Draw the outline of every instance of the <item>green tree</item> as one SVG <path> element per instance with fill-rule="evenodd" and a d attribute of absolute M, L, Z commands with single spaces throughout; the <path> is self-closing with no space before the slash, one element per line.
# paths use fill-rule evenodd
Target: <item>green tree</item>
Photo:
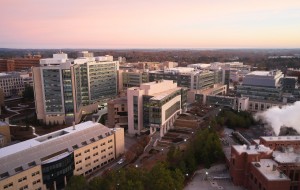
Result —
<path fill-rule="evenodd" d="M 159 163 L 155 165 L 149 173 L 148 176 L 147 188 L 145 189 L 153 190 L 153 189 L 157 190 L 176 189 L 176 187 L 182 185 L 180 184 L 176 184 L 178 183 L 174 181 L 178 178 L 181 179 L 177 172 L 177 175 L 172 174 L 171 170 L 169 170 L 167 169 L 165 164 L 161 163 Z"/>
<path fill-rule="evenodd" d="M 88 186 L 88 184 L 84 176 L 72 176 L 69 181 L 65 189 L 68 190 L 86 190 Z"/>

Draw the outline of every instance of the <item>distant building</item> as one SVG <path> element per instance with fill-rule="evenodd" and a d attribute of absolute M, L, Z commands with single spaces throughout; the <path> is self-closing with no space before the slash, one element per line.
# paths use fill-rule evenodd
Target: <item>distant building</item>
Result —
<path fill-rule="evenodd" d="M 79 58 L 82 57 L 94 57 L 93 53 L 92 52 L 84 51 L 80 51 L 82 52 L 78 52 L 77 58 L 78 56 Z"/>
<path fill-rule="evenodd" d="M 170 80 L 159 80 L 155 82 L 144 83 L 137 87 L 128 88 L 127 93 L 128 119 L 128 133 L 134 135 L 150 129 L 151 134 L 155 132 L 156 130 L 160 130 L 160 136 L 162 137 L 169 129 L 173 127 L 173 123 L 178 116 L 185 108 L 187 100 L 187 88 L 177 87 L 177 83 Z"/>
<path fill-rule="evenodd" d="M 80 121 L 82 114 L 96 112 L 98 108 L 98 105 L 105 103 L 109 100 L 117 96 L 117 78 L 118 62 L 113 60 L 113 56 L 91 57 L 82 57 L 74 60 L 68 58 L 67 54 L 61 53 L 59 54 L 54 54 L 53 58 L 43 59 L 40 60 L 40 66 L 33 68 L 34 87 L 37 118 L 47 124 L 53 124 L 72 123 L 74 120 L 77 124 Z"/>
<path fill-rule="evenodd" d="M 176 67 L 174 68 L 156 71 L 149 71 L 149 80 L 150 82 L 160 80 L 162 79 L 167 80 L 172 80 L 177 83 L 179 87 L 184 87 L 188 88 L 192 90 L 197 90 L 210 88 L 214 86 L 214 84 L 218 83 L 222 83 L 222 72 L 220 71 L 216 71 L 194 70 L 194 68 L 182 67 Z"/>
<path fill-rule="evenodd" d="M 237 94 L 241 96 L 242 97 L 248 97 L 252 99 L 273 100 L 280 101 L 282 93 L 282 88 L 280 82 L 280 81 L 284 76 L 281 71 L 253 71 L 245 76 L 244 80 L 242 85 L 238 85 L 237 88 Z"/>
<path fill-rule="evenodd" d="M 124 153 L 124 130 L 120 128 L 110 129 L 98 123 L 89 121 L 41 136 L 16 144 L 2 148 L 0 152 L 0 185 L 1 189 L 61 189 L 65 187 L 69 179 L 74 175 L 81 175 L 85 176 L 95 171 L 100 169 Z"/>
<path fill-rule="evenodd" d="M 120 63 L 126 63 L 126 58 L 124 57 L 118 57 L 119 64 Z"/>
<path fill-rule="evenodd" d="M 23 79 L 20 75 L 19 73 L 13 72 L 11 73 L 0 73 L 0 88 L 2 88 L 4 93 L 5 98 L 6 97 L 15 96 L 22 96 L 22 92 L 24 91 L 24 84 Z"/>
<path fill-rule="evenodd" d="M 32 67 L 37 66 L 39 65 L 39 61 L 41 57 L 40 55 L 35 55 L 33 56 L 29 55 L 24 58 L 3 59 L 0 59 L 0 72 L 6 72 L 19 71 L 28 70 Z"/>
<path fill-rule="evenodd" d="M 118 72 L 120 72 L 119 79 L 120 82 L 119 91 L 123 91 L 128 89 L 127 88 L 133 87 L 137 87 L 141 85 L 142 83 L 146 83 L 149 82 L 149 77 L 148 72 L 146 72 L 143 70 L 132 69 L 130 70 L 123 70 Z"/>

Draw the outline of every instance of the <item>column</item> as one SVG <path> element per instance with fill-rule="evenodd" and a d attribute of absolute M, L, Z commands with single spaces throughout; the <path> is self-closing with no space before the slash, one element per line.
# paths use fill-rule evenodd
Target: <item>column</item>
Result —
<path fill-rule="evenodd" d="M 67 179 L 65 175 L 64 177 L 64 182 L 65 188 L 67 185 Z"/>
<path fill-rule="evenodd" d="M 161 126 L 160 129 L 160 137 L 163 137 L 164 136 L 163 131 L 163 126 Z"/>
<path fill-rule="evenodd" d="M 54 181 L 53 184 L 54 190 L 57 190 L 56 183 L 56 181 Z"/>

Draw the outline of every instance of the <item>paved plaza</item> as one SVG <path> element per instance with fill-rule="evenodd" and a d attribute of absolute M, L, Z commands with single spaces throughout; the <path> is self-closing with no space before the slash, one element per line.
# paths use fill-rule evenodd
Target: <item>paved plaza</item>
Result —
<path fill-rule="evenodd" d="M 230 177 L 229 172 L 225 165 L 226 164 L 221 164 L 214 166 L 209 169 L 202 169 L 195 172 L 195 174 L 192 179 L 187 185 L 184 189 L 187 190 L 244 190 L 244 188 L 236 186 L 235 187 L 230 179 Z"/>

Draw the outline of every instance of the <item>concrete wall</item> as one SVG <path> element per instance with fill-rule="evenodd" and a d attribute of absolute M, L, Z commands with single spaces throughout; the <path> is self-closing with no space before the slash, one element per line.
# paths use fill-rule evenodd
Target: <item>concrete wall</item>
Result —
<path fill-rule="evenodd" d="M 42 80 L 41 76 L 40 69 L 39 67 L 33 67 L 32 70 L 34 83 L 34 87 L 35 105 L 37 117 L 38 120 L 42 120 L 45 121 L 45 114 L 44 101 L 42 87 Z"/>
<path fill-rule="evenodd" d="M 4 122 L 0 121 L 0 135 L 1 133 L 4 137 L 4 140 L 3 145 L 5 146 L 9 143 L 11 142 L 11 136 L 9 124 L 8 124 Z"/>
<path fill-rule="evenodd" d="M 115 128 L 114 132 L 115 142 L 114 140 L 115 144 L 115 157 L 117 158 L 124 154 L 125 150 L 125 145 L 124 141 L 125 143 L 124 129 L 122 128 Z"/>
<path fill-rule="evenodd" d="M 41 167 L 40 165 L 33 167 L 21 172 L 2 180 L 0 180 L 0 189 L 5 189 L 3 190 L 10 189 L 16 189 L 16 190 L 21 188 L 27 186 L 27 189 L 36 189 L 41 188 L 42 190 L 46 190 L 46 186 L 43 183 L 43 181 Z M 7 188 L 5 187 L 10 186 Z M 12 184 L 12 186 L 9 185 Z"/>
<path fill-rule="evenodd" d="M 96 170 L 102 167 L 110 162 L 116 158 L 115 153 L 115 142 L 114 135 L 110 135 L 110 136 L 104 138 L 93 143 L 87 145 L 75 150 L 74 153 L 74 162 L 75 164 L 74 175 L 87 175 Z M 124 145 L 124 140 L 123 143 Z"/>

